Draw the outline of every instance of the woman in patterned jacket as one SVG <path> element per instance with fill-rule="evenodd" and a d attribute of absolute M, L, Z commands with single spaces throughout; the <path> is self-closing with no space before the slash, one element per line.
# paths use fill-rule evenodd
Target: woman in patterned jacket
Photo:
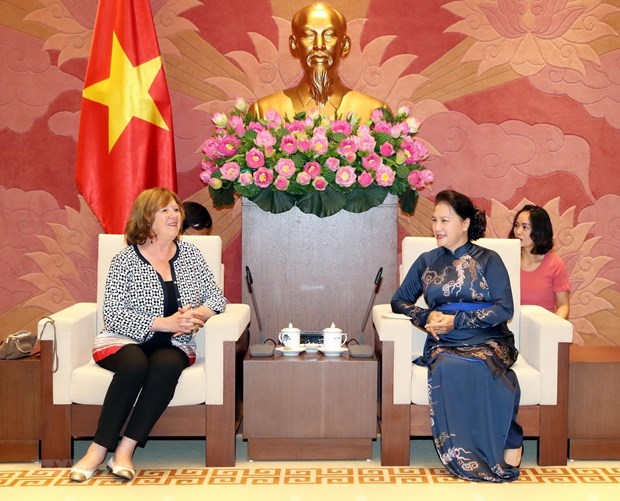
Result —
<path fill-rule="evenodd" d="M 137 444 L 144 445 L 152 428 L 172 399 L 179 378 L 183 370 L 195 362 L 195 332 L 212 316 L 225 310 L 226 301 L 200 251 L 193 245 L 179 240 L 184 217 L 183 206 L 175 193 L 163 188 L 154 188 L 142 192 L 133 204 L 125 230 L 126 247 L 112 259 L 106 283 L 103 308 L 104 328 L 94 341 L 93 357 L 97 364 L 113 372 L 114 376 L 105 398 L 95 437 L 83 458 L 75 464 L 70 473 L 71 480 L 81 482 L 91 478 L 105 460 L 108 449 L 115 451 L 106 466 L 118 478 L 131 480 L 135 474 L 132 459 Z M 119 443 L 118 437 L 133 407 L 133 412 Z"/>

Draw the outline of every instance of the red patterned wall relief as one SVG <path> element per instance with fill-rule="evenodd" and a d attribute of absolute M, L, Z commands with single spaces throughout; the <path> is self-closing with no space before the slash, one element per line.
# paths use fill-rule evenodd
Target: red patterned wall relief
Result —
<path fill-rule="evenodd" d="M 408 104 L 422 125 L 419 135 L 432 151 L 427 163 L 437 178 L 431 190 L 423 191 L 415 216 L 399 215 L 399 235 L 428 235 L 433 193 L 450 186 L 471 196 L 489 215 L 489 236 L 507 236 L 514 211 L 528 201 L 546 207 L 553 219 L 557 251 L 566 261 L 571 280 L 571 318 L 582 343 L 597 345 L 620 345 L 620 181 L 616 161 L 620 139 L 620 2 L 589 0 L 542 2 L 535 0 L 424 0 L 337 0 L 331 2 L 345 14 L 353 44 L 350 56 L 341 64 L 341 74 L 348 85 L 387 102 L 394 109 Z M 96 0 L 0 0 L 0 226 L 0 317 L 4 334 L 25 326 L 32 328 L 38 318 L 75 302 L 94 300 L 96 242 L 101 227 L 75 186 L 75 154 L 82 88 L 97 4 Z M 238 202 L 231 208 L 215 209 L 199 178 L 202 142 L 213 132 L 212 113 L 229 111 L 238 95 L 249 101 L 294 84 L 300 76 L 299 66 L 287 50 L 291 17 L 307 1 L 231 0 L 151 0 L 172 101 L 180 196 L 207 204 L 214 218 L 213 232 L 225 240 L 226 294 L 232 302 L 241 299 L 241 208 Z"/>

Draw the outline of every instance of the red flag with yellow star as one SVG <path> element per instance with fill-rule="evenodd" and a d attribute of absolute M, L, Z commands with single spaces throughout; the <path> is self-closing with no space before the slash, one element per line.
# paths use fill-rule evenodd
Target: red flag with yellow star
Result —
<path fill-rule="evenodd" d="M 76 178 L 77 185 L 107 233 L 123 233 L 131 205 L 139 193 L 145 189 L 158 186 L 176 191 L 176 169 L 170 100 L 149 0 L 100 0 L 98 8 L 83 92 L 77 155 Z"/>

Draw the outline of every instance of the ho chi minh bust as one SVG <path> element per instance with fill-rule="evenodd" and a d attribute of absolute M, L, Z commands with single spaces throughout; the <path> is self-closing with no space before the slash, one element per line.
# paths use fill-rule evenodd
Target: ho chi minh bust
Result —
<path fill-rule="evenodd" d="M 300 61 L 304 74 L 300 82 L 295 86 L 261 98 L 252 105 L 250 111 L 259 118 L 264 118 L 267 111 L 272 109 L 291 118 L 297 113 L 317 109 L 321 114 L 332 117 L 336 115 L 343 116 L 353 111 L 363 123 L 368 120 L 373 109 L 388 106 L 379 100 L 345 86 L 338 75 L 339 61 L 350 53 L 351 42 L 346 33 L 346 21 L 342 13 L 330 5 L 323 2 L 317 2 L 302 8 L 294 16 L 291 23 L 292 33 L 289 38 L 289 48 L 292 55 Z"/>

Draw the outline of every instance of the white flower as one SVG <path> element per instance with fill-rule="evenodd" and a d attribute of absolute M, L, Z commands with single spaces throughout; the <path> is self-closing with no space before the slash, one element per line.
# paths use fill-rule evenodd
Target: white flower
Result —
<path fill-rule="evenodd" d="M 224 113 L 218 112 L 217 112 L 213 115 L 212 120 L 212 122 L 218 127 L 223 128 L 227 126 L 228 121 L 227 117 Z"/>
<path fill-rule="evenodd" d="M 240 97 L 237 97 L 235 101 L 235 108 L 239 111 L 243 113 L 247 112 L 248 106 L 248 105 L 244 98 Z"/>

